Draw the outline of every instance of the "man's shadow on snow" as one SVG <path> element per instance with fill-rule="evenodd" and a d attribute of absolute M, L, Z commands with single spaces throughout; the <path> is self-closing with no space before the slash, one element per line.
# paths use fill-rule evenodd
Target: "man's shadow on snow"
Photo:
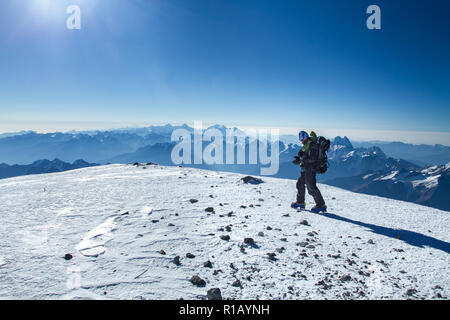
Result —
<path fill-rule="evenodd" d="M 325 217 L 334 219 L 350 223 L 364 227 L 368 228 L 372 232 L 396 239 L 401 240 L 411 245 L 422 248 L 426 246 L 440 250 L 445 251 L 448 255 L 450 252 L 450 243 L 428 236 L 416 232 L 400 229 L 394 229 L 367 223 L 347 218 L 331 213 L 319 213 L 318 215 Z"/>

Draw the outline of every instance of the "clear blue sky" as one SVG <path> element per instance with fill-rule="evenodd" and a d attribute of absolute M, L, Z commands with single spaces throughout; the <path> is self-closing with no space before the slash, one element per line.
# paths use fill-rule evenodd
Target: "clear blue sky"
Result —
<path fill-rule="evenodd" d="M 37 122 L 67 124 L 67 130 L 81 128 L 83 122 L 100 122 L 120 124 L 141 123 L 186 122 L 190 125 L 194 120 L 240 126 L 263 126 L 297 128 L 331 128 L 338 131 L 357 130 L 373 131 L 373 139 L 377 139 L 380 131 L 430 131 L 448 134 L 450 130 L 450 1 L 364 0 L 321 1 L 211 0 L 0 0 L 0 132 L 15 129 L 34 129 Z M 79 4 L 82 16 L 82 28 L 78 31 L 66 30 L 66 10 L 69 4 Z M 373 3 L 381 7 L 382 30 L 367 30 L 365 9 Z"/>

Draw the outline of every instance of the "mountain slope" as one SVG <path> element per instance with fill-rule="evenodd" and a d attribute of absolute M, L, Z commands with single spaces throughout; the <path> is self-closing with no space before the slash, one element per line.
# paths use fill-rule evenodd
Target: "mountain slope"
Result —
<path fill-rule="evenodd" d="M 333 140 L 328 154 L 329 168 L 327 172 L 317 176 L 318 181 L 327 184 L 344 188 L 348 190 L 386 197 L 394 199 L 414 202 L 450 211 L 450 204 L 446 192 L 448 188 L 445 177 L 434 180 L 438 183 L 432 188 L 424 188 L 419 184 L 414 184 L 415 178 L 408 181 L 394 180 L 384 178 L 396 173 L 418 172 L 419 176 L 421 169 L 417 165 L 401 159 L 394 159 L 386 156 L 384 152 L 378 147 L 362 148 L 355 148 L 347 137 L 338 137 Z M 134 152 L 122 154 L 112 158 L 101 161 L 103 163 L 119 163 L 152 162 L 164 165 L 173 165 L 170 154 L 176 143 L 160 143 L 140 148 Z M 297 179 L 300 173 L 300 168 L 292 164 L 292 160 L 299 152 L 300 146 L 293 144 L 287 144 L 279 142 L 279 171 L 273 176 L 280 178 Z M 249 165 L 208 165 L 204 163 L 199 165 L 188 165 L 186 166 L 221 171 L 226 171 L 247 174 L 256 174 L 260 173 L 261 164 Z M 222 126 L 214 126 L 221 131 L 226 130 Z M 245 145 L 246 154 L 248 155 L 248 140 Z M 209 144 L 203 143 L 203 150 Z M 226 150 L 225 143 L 222 150 Z"/>
<path fill-rule="evenodd" d="M 359 175 L 347 177 L 343 177 L 327 180 L 327 184 L 347 189 L 352 191 L 392 198 L 399 200 L 409 201 L 445 210 L 450 211 L 450 200 L 448 196 L 450 189 L 450 163 L 440 166 L 433 166 L 417 170 L 376 171 L 370 171 Z"/>
<path fill-rule="evenodd" d="M 338 177 L 353 176 L 368 172 L 373 170 L 386 171 L 405 169 L 418 169 L 416 165 L 400 159 L 399 160 L 386 157 L 382 150 L 376 147 L 372 148 L 354 148 L 347 137 L 336 137 L 333 141 L 328 155 L 329 159 L 330 167 L 326 174 L 317 176 L 322 181 Z M 166 142 L 143 147 L 133 152 L 123 154 L 107 159 L 102 160 L 101 163 L 133 163 L 137 161 L 144 162 L 156 162 L 163 165 L 172 165 L 170 154 L 176 143 L 172 142 Z M 301 147 L 298 145 L 279 142 L 279 159 L 280 165 L 279 172 L 274 176 L 284 178 L 297 179 L 299 174 L 299 167 L 292 164 L 292 161 L 299 151 Z M 204 164 L 197 166 L 202 168 L 243 173 L 254 174 L 258 172 L 261 165 L 259 162 L 255 165 L 248 165 L 248 155 L 249 143 L 246 139 L 245 146 L 247 158 L 247 164 L 243 166 L 235 165 L 210 165 Z M 220 126 L 212 126 L 224 132 L 225 128 Z M 207 147 L 209 143 L 203 142 L 203 150 Z M 223 150 L 225 151 L 227 146 L 224 141 Z M 225 152 L 223 161 L 225 164 Z"/>
<path fill-rule="evenodd" d="M 55 172 L 59 172 L 77 169 L 93 166 L 96 166 L 97 164 L 88 163 L 81 159 L 77 160 L 72 163 L 67 163 L 62 161 L 58 159 L 51 161 L 45 159 L 41 160 L 38 160 L 28 165 L 13 165 L 11 166 L 4 163 L 0 164 L 0 179 L 13 177 L 18 176 L 34 174 L 50 173 Z"/>
<path fill-rule="evenodd" d="M 210 288 L 221 288 L 223 298 L 244 299 L 396 299 L 447 298 L 450 293 L 449 235 L 450 216 L 445 212 L 414 204 L 355 193 L 324 185 L 320 186 L 329 207 L 329 215 L 295 211 L 288 206 L 295 196 L 295 181 L 262 177 L 265 182 L 258 185 L 243 184 L 240 179 L 243 175 L 178 167 L 109 165 L 51 174 L 11 178 L 0 181 L 0 209 L 2 213 L 0 265 L 0 294 L 1 298 L 54 299 L 76 299 L 83 298 L 106 299 L 203 299 Z M 195 274 L 206 281 L 205 287 L 197 287 L 189 281 Z M 244 238 L 253 238 L 254 244 L 244 244 Z M 175 256 L 180 256 L 180 266 L 172 262 Z M 74 256 L 69 260 L 62 259 L 67 253 Z M 221 240 L 224 235 L 230 236 L 230 240 Z M 271 261 L 267 253 L 275 253 Z M 204 211 L 211 206 L 214 212 Z M 195 257 L 186 258 L 188 252 Z"/>
<path fill-rule="evenodd" d="M 379 147 L 359 148 L 354 148 L 350 141 L 347 137 L 342 138 L 338 136 L 333 141 L 328 154 L 329 161 L 330 163 L 328 172 L 324 175 L 320 177 L 323 181 L 339 177 L 348 177 L 360 175 L 372 171 L 387 171 L 389 172 L 393 170 L 413 170 L 419 167 L 405 160 L 387 157 L 383 151 Z"/>
<path fill-rule="evenodd" d="M 391 157 L 398 158 L 408 159 L 408 160 L 424 166 L 436 164 L 442 165 L 448 162 L 450 158 L 450 147 L 437 144 L 438 145 L 416 145 L 399 142 L 360 142 L 355 144 L 360 147 L 378 146 L 387 154 Z"/>
<path fill-rule="evenodd" d="M 49 159 L 58 158 L 64 161 L 71 162 L 81 158 L 91 162 L 97 162 L 102 159 L 109 158 L 122 153 L 132 152 L 141 147 L 157 143 L 170 141 L 170 137 L 151 132 L 143 136 L 133 133 L 117 131 L 105 131 L 88 134 L 84 133 L 51 133 L 43 134 L 34 132 L 2 138 L 0 140 L 0 161 L 12 164 L 27 164 L 30 160 L 41 159 Z"/>

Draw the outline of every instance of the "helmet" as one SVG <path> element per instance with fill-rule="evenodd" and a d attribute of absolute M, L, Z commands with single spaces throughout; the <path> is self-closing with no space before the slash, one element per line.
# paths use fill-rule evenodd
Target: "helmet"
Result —
<path fill-rule="evenodd" d="M 308 138 L 309 138 L 309 134 L 308 133 L 304 131 L 300 131 L 299 134 L 299 140 L 302 141 Z"/>

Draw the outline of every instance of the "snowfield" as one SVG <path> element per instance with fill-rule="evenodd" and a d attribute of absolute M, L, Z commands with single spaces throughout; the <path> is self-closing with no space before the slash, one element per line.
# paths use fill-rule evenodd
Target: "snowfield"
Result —
<path fill-rule="evenodd" d="M 290 209 L 290 203 L 296 198 L 295 181 L 263 177 L 264 183 L 256 185 L 246 184 L 240 180 L 244 175 L 176 167 L 117 165 L 108 165 L 58 173 L 27 176 L 0 180 L 0 299 L 205 299 L 208 289 L 219 288 L 224 299 L 447 299 L 450 295 L 450 216 L 448 212 L 410 203 L 356 193 L 324 185 L 319 186 L 327 203 L 329 214 L 318 214 Z M 189 279 L 197 275 L 206 282 L 205 286 L 194 285 Z M 313 206 L 312 199 L 307 198 L 307 207 Z M 180 256 L 180 264 L 173 263 L 176 256 Z M 228 234 L 229 240 L 221 239 Z"/>

